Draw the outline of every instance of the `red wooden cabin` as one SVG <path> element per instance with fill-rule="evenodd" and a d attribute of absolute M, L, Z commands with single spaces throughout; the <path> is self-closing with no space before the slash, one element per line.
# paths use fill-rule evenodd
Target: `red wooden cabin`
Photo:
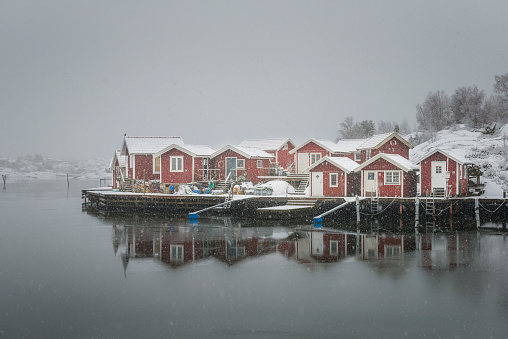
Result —
<path fill-rule="evenodd" d="M 377 155 L 360 165 L 355 171 L 361 173 L 361 196 L 396 197 L 412 197 L 416 196 L 417 184 L 417 175 L 416 177 L 417 167 L 412 162 L 398 154 L 392 154 L 378 153 Z"/>
<path fill-rule="evenodd" d="M 199 181 L 209 181 L 209 165 L 210 157 L 215 150 L 207 146 L 200 145 L 172 144 L 154 154 L 153 169 L 154 173 L 159 173 L 161 183 L 181 184 Z"/>
<path fill-rule="evenodd" d="M 311 196 L 332 196 L 337 197 L 352 196 L 360 194 L 360 174 L 353 171 L 360 165 L 347 157 L 324 157 L 309 167 L 307 171 L 311 173 Z"/>
<path fill-rule="evenodd" d="M 211 155 L 214 174 L 218 180 L 226 180 L 229 175 L 229 179 L 237 179 L 241 177 L 245 178 L 246 181 L 251 181 L 255 184 L 261 181 L 258 177 L 269 175 L 270 163 L 274 158 L 274 156 L 264 151 L 254 147 L 236 146 L 228 145 L 217 151 Z"/>
<path fill-rule="evenodd" d="M 340 147 L 335 143 L 331 141 L 325 140 L 314 139 L 310 139 L 301 145 L 295 148 L 291 151 L 289 153 L 294 155 L 295 168 L 297 173 L 303 173 L 307 168 L 326 156 L 331 157 L 347 156 L 348 154 L 344 149 Z"/>
<path fill-rule="evenodd" d="M 262 150 L 274 156 L 273 163 L 287 169 L 293 164 L 294 160 L 294 156 L 290 152 L 295 148 L 295 144 L 288 138 L 271 138 L 267 139 L 247 139 L 241 142 L 239 146 L 254 147 Z"/>
<path fill-rule="evenodd" d="M 420 190 L 422 195 L 428 195 L 435 194 L 448 196 L 465 195 L 468 193 L 468 164 L 472 164 L 463 157 L 455 153 L 448 151 L 446 152 L 439 149 L 436 149 L 424 155 L 419 161 L 420 167 Z"/>
<path fill-rule="evenodd" d="M 357 151 L 360 152 L 360 156 L 356 155 L 357 158 L 361 157 L 361 160 L 357 160 L 360 164 L 370 159 L 380 153 L 397 154 L 408 160 L 409 158 L 409 150 L 413 148 L 411 144 L 396 132 L 391 133 L 377 134 L 367 139 L 357 147 Z"/>
<path fill-rule="evenodd" d="M 112 172 L 112 184 L 113 188 L 119 188 L 119 182 L 123 181 L 122 177 L 125 178 L 127 177 L 127 169 L 126 167 L 127 163 L 126 156 L 121 155 L 121 150 L 117 150 L 113 156 L 110 163 L 110 167 L 109 167 Z"/>
<path fill-rule="evenodd" d="M 166 147 L 173 144 L 183 144 L 183 141 L 181 137 L 142 137 L 124 136 L 124 140 L 121 155 L 127 156 L 127 174 L 129 178 L 140 180 L 159 180 L 159 173 L 154 173 L 154 154 Z"/>

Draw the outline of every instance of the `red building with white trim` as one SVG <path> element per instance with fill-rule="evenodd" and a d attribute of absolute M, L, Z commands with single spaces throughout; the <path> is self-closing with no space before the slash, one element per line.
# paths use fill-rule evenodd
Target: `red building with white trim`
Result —
<path fill-rule="evenodd" d="M 185 145 L 171 144 L 153 155 L 153 172 L 159 174 L 161 183 L 181 184 L 199 181 L 207 181 L 210 179 L 209 174 L 209 166 L 210 158 L 214 151 L 213 149 L 207 146 L 199 145 Z"/>
<path fill-rule="evenodd" d="M 359 195 L 361 182 L 359 173 L 353 171 L 360 165 L 347 157 L 324 157 L 308 168 L 307 170 L 311 175 L 311 196 L 318 196 L 339 197 Z"/>
<path fill-rule="evenodd" d="M 173 144 L 183 144 L 183 141 L 181 137 L 148 137 L 124 136 L 124 140 L 121 153 L 122 155 L 127 157 L 127 177 L 139 180 L 159 180 L 159 174 L 154 172 L 154 154 L 166 147 Z"/>
<path fill-rule="evenodd" d="M 439 149 L 435 149 L 422 157 L 418 162 L 420 165 L 420 190 L 422 195 L 427 195 L 436 194 L 448 196 L 466 195 L 468 192 L 468 165 L 472 163 L 463 157 L 455 153 L 448 151 L 446 152 Z"/>
<path fill-rule="evenodd" d="M 239 146 L 254 147 L 262 150 L 274 156 L 272 163 L 279 165 L 283 168 L 287 169 L 293 164 L 294 160 L 294 156 L 290 152 L 295 148 L 295 144 L 288 138 L 271 138 L 267 139 L 247 139 L 241 142 Z"/>
<path fill-rule="evenodd" d="M 227 145 L 211 155 L 214 174 L 218 180 L 226 180 L 231 172 L 230 179 L 237 179 L 241 177 L 247 181 L 251 181 L 255 184 L 261 181 L 258 177 L 269 175 L 270 164 L 274 157 L 273 155 L 254 147 L 237 146 Z"/>
<path fill-rule="evenodd" d="M 417 190 L 417 168 L 412 162 L 398 154 L 392 154 L 378 153 L 377 155 L 360 165 L 354 172 L 361 172 L 361 196 L 394 197 L 412 197 L 416 196 Z"/>

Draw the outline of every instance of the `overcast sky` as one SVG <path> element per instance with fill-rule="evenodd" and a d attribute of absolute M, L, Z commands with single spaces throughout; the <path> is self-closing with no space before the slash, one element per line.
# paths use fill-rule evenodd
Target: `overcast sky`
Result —
<path fill-rule="evenodd" d="M 460 86 L 476 85 L 490 96 L 495 75 L 508 73 L 508 1 L 166 1 L 4 1 L 0 7 L 0 157 L 39 153 L 48 157 L 71 158 L 109 157 L 121 146 L 124 134 L 135 136 L 163 135 L 182 136 L 187 144 L 206 144 L 216 148 L 241 142 L 245 138 L 288 137 L 299 143 L 313 137 L 334 140 L 341 121 L 350 114 L 357 121 L 366 119 L 415 122 L 415 106 L 423 101 L 429 91 L 444 90 L 449 96 Z"/>

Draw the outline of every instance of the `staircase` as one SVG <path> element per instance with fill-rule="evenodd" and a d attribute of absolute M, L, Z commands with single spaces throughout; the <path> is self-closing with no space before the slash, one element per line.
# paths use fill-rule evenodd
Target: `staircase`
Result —
<path fill-rule="evenodd" d="M 294 182 L 299 182 L 299 183 L 298 187 L 295 187 L 295 194 L 302 195 L 304 195 L 305 191 L 305 189 L 309 186 L 310 178 L 310 174 L 308 173 L 297 173 L 293 174 L 289 174 L 288 176 L 288 180 Z"/>

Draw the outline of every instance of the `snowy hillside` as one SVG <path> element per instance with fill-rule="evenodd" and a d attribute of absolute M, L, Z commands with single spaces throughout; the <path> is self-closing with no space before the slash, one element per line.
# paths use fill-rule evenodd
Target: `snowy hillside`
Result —
<path fill-rule="evenodd" d="M 502 189 L 508 189 L 508 172 L 507 167 L 508 145 L 508 125 L 503 126 L 493 135 L 487 135 L 480 132 L 467 131 L 463 125 L 458 125 L 456 128 L 444 130 L 439 132 L 430 140 L 418 145 L 411 151 L 410 158 L 415 163 L 428 152 L 438 148 L 444 151 L 452 151 L 457 154 L 461 155 L 476 165 L 479 165 L 484 174 L 484 181 L 488 186 L 498 186 L 497 188 L 491 187 L 490 192 L 495 191 L 502 192 Z"/>
<path fill-rule="evenodd" d="M 109 161 L 104 159 L 89 159 L 77 161 L 67 161 L 49 158 L 45 158 L 38 154 L 14 158 L 10 158 L 0 157 L 0 174 L 12 177 L 47 178 L 65 177 L 68 174 L 70 178 L 79 179 L 88 179 L 109 178 L 111 175 L 109 171 Z"/>

